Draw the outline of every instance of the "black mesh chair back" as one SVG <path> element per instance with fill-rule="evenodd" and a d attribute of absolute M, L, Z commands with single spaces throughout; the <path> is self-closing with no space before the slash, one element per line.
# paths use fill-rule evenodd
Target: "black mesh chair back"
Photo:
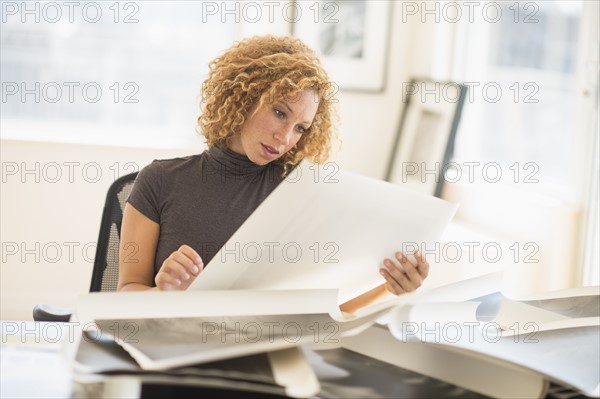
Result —
<path fill-rule="evenodd" d="M 137 172 L 120 177 L 110 187 L 106 197 L 98 239 L 91 283 L 90 292 L 109 291 L 116 291 L 118 282 L 119 262 L 119 250 L 122 218 L 126 201 L 133 187 Z"/>

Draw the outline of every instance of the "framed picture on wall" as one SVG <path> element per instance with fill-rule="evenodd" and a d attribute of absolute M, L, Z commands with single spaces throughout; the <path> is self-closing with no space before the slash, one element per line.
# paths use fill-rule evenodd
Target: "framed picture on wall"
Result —
<path fill-rule="evenodd" d="M 466 86 L 453 82 L 441 82 L 424 79 L 414 79 L 403 85 L 403 96 L 405 104 L 398 131 L 393 146 L 387 173 L 386 180 L 413 189 L 440 197 L 442 192 L 446 172 L 453 152 L 454 142 L 467 90 Z"/>
<path fill-rule="evenodd" d="M 306 1 L 297 0 L 294 5 L 295 14 L 292 25 L 292 33 L 318 52 L 325 67 L 333 83 L 341 90 L 381 91 L 385 86 L 388 41 L 392 1 L 343 0 L 331 1 L 332 0 Z"/>

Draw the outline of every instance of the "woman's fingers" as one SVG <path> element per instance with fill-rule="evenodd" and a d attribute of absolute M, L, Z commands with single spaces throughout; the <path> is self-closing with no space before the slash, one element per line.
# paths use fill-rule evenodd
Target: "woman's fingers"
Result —
<path fill-rule="evenodd" d="M 417 269 L 423 280 L 428 276 L 429 270 L 429 263 L 428 263 L 423 255 L 420 250 L 414 251 L 414 255 L 418 263 L 417 268 Z"/>
<path fill-rule="evenodd" d="M 387 282 L 386 285 L 386 289 L 392 293 L 396 295 L 399 295 L 406 292 L 404 290 L 402 287 L 395 278 L 391 275 L 389 271 L 385 269 L 380 269 L 380 274 L 385 278 Z"/>
<path fill-rule="evenodd" d="M 414 255 L 418 265 L 414 265 L 403 253 L 399 251 L 394 255 L 399 265 L 389 259 L 384 260 L 385 269 L 380 270 L 382 275 L 387 281 L 387 289 L 391 292 L 397 295 L 407 292 L 412 292 L 422 285 L 423 280 L 428 276 L 429 266 L 422 255 L 419 251 L 415 251 Z"/>
<path fill-rule="evenodd" d="M 182 245 L 179 249 L 171 254 L 164 262 L 155 279 L 155 283 L 160 290 L 166 290 L 177 289 L 182 290 L 187 289 L 194 279 L 199 275 L 203 268 L 203 263 L 199 255 L 190 247 L 186 245 Z"/>
<path fill-rule="evenodd" d="M 418 288 L 422 283 L 422 278 L 417 269 L 415 265 L 409 261 L 405 255 L 401 252 L 396 252 L 396 259 L 398 259 L 402 266 L 406 275 L 407 275 L 411 283 L 415 286 L 414 289 Z"/>
<path fill-rule="evenodd" d="M 184 255 L 191 260 L 191 261 L 196 268 L 191 267 L 195 272 L 195 276 L 196 275 L 201 271 L 203 267 L 203 263 L 201 258 L 199 254 L 193 249 L 190 247 L 186 245 L 182 245 L 177 252 L 178 252 Z M 191 270 L 193 274 L 194 274 L 194 272 Z"/>
<path fill-rule="evenodd" d="M 184 281 L 188 280 L 192 277 L 198 275 L 199 269 L 189 257 L 178 251 L 173 253 L 170 257 L 171 258 L 167 269 L 169 273 L 174 275 Z"/>
<path fill-rule="evenodd" d="M 181 286 L 182 281 L 175 276 L 169 273 L 161 268 L 161 269 L 155 278 L 155 283 L 157 287 L 161 290 L 171 290 L 180 289 L 179 286 Z"/>

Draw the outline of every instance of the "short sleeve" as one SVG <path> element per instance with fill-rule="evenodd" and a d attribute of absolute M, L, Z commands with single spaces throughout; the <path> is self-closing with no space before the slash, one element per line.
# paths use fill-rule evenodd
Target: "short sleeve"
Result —
<path fill-rule="evenodd" d="M 155 160 L 152 163 L 146 166 L 141 170 L 136 178 L 135 183 L 129 196 L 127 201 L 135 208 L 147 217 L 153 221 L 160 224 L 161 194 L 160 196 L 164 172 L 159 161 Z"/>

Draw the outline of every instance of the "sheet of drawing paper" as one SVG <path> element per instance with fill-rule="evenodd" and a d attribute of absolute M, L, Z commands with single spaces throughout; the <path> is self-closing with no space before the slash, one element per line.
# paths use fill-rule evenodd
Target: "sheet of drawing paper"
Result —
<path fill-rule="evenodd" d="M 80 325 L 98 320 L 119 319 L 185 318 L 202 317 L 276 315 L 325 313 L 339 316 L 340 311 L 336 304 L 336 290 L 293 290 L 289 291 L 257 290 L 244 290 L 190 291 L 180 291 L 108 292 L 90 293 L 82 296 L 78 301 L 76 316 Z"/>
<path fill-rule="evenodd" d="M 378 271 L 385 258 L 393 258 L 396 251 L 401 250 L 410 254 L 418 247 L 433 249 L 456 211 L 457 206 L 437 198 L 405 189 L 401 186 L 339 170 L 335 164 L 316 165 L 303 161 L 271 194 L 244 223 L 214 257 L 192 285 L 191 289 L 313 289 L 333 288 L 339 289 L 339 302 L 342 303 L 385 282 Z"/>
<path fill-rule="evenodd" d="M 506 337 L 517 335 L 531 335 L 543 331 L 600 325 L 599 308 L 599 300 L 597 295 L 586 296 L 580 295 L 569 298 L 563 296 L 561 291 L 556 292 L 557 297 L 553 299 L 549 297 L 541 301 L 517 301 L 504 297 L 500 292 L 470 301 L 460 302 L 448 302 L 449 296 L 439 294 L 454 287 L 458 293 L 461 287 L 466 288 L 470 285 L 468 280 L 422 294 L 404 306 L 398 306 L 390 313 L 386 315 L 386 324 L 390 323 L 390 328 L 401 332 L 401 336 L 410 335 L 415 328 L 441 325 L 446 326 L 469 323 L 478 328 L 490 322 L 495 326 L 493 333 Z M 489 281 L 498 273 L 473 279 L 471 283 Z M 579 294 L 589 291 L 586 286 L 579 290 Z M 445 301 L 434 300 L 445 297 Z M 573 289 L 567 291 L 577 294 Z M 491 334 L 491 330 L 486 333 Z"/>
<path fill-rule="evenodd" d="M 515 364 L 542 374 L 553 380 L 575 388 L 589 396 L 598 397 L 600 393 L 600 364 L 598 360 L 600 353 L 600 319 L 598 315 L 598 297 L 592 287 L 546 293 L 540 300 L 525 302 L 516 301 L 500 296 L 498 312 L 491 320 L 477 320 L 477 302 L 453 303 L 416 303 L 411 306 L 397 307 L 390 313 L 388 326 L 392 335 L 403 342 L 419 341 L 484 355 L 490 358 Z M 574 296 L 566 298 L 566 292 Z"/>
<path fill-rule="evenodd" d="M 98 293 L 85 295 L 79 302 L 77 312 L 79 330 L 85 329 L 85 325 L 94 327 L 86 330 L 87 338 L 95 341 L 107 336 L 111 337 L 133 357 L 143 369 L 163 370 L 174 367 L 207 362 L 287 348 L 303 344 L 337 343 L 342 336 L 360 333 L 395 304 L 391 303 L 384 309 L 373 309 L 358 316 L 342 314 L 337 306 L 337 294 L 335 290 L 299 290 L 295 291 L 277 290 L 264 291 L 250 290 L 224 291 L 147 292 L 133 293 Z"/>

